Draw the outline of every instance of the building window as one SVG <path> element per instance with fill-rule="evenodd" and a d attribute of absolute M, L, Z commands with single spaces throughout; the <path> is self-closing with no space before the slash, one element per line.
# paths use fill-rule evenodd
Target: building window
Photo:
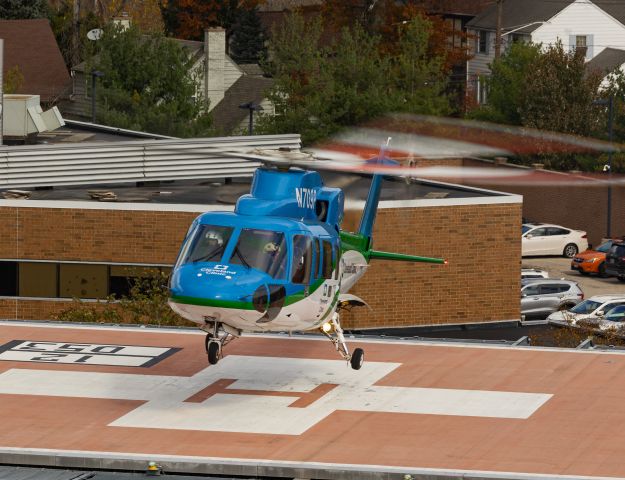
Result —
<path fill-rule="evenodd" d="M 19 296 L 29 297 L 54 298 L 59 296 L 58 287 L 58 265 L 54 263 L 19 262 L 18 285 Z"/>
<path fill-rule="evenodd" d="M 2 261 L 0 264 L 0 296 L 17 296 L 18 274 L 18 263 L 13 261 Z"/>
<path fill-rule="evenodd" d="M 463 46 L 464 37 L 463 32 L 464 29 L 461 18 L 446 18 L 445 21 L 448 25 L 449 31 L 448 43 L 455 48 L 459 48 Z"/>
<path fill-rule="evenodd" d="M 62 263 L 42 261 L 12 261 L 0 261 L 0 297 L 102 299 L 112 296 L 118 299 L 129 294 L 132 287 L 140 278 L 145 278 L 157 274 L 169 274 L 172 268 L 168 266 L 102 264 L 96 263 Z"/>
<path fill-rule="evenodd" d="M 482 30 L 478 30 L 476 40 L 476 52 L 482 54 L 489 54 L 489 32 Z"/>
<path fill-rule="evenodd" d="M 575 50 L 577 51 L 581 51 L 586 57 L 588 51 L 587 36 L 583 35 L 579 35 L 575 37 Z"/>

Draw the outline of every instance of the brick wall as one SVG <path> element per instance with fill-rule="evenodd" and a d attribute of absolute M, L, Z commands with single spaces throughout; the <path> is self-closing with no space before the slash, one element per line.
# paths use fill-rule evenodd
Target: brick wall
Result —
<path fill-rule="evenodd" d="M 470 323 L 519 319 L 520 253 L 521 204 L 498 204 L 421 208 L 381 209 L 378 213 L 374 233 L 374 249 L 384 251 L 445 258 L 449 263 L 444 265 L 373 260 L 367 273 L 351 292 L 364 300 L 372 307 L 372 311 L 361 308 L 344 317 L 345 326 L 351 328 Z M 347 212 L 343 227 L 353 230 L 357 228 L 360 212 Z"/>
<path fill-rule="evenodd" d="M 608 187 L 599 182 L 586 186 L 572 183 L 566 184 L 566 173 L 559 172 L 553 174 L 556 181 L 563 184 L 521 185 L 499 185 L 495 183 L 480 183 L 465 181 L 469 185 L 490 189 L 501 190 L 523 196 L 523 217 L 531 221 L 546 223 L 552 223 L 575 229 L 587 231 L 589 243 L 597 246 L 607 234 L 607 207 Z M 612 185 L 611 216 L 611 236 L 616 237 L 625 236 L 625 185 Z M 481 161 L 464 159 L 463 165 L 473 167 L 491 167 L 494 165 Z M 499 168 L 510 168 L 503 165 Z"/>
<path fill-rule="evenodd" d="M 372 306 L 372 313 L 362 307 L 345 316 L 345 326 L 350 328 L 480 322 L 519 319 L 519 289 L 521 204 L 502 204 L 380 209 L 374 233 L 375 248 L 379 250 L 445 258 L 450 261 L 448 266 L 384 261 L 374 261 L 365 277 L 357 284 L 352 293 L 360 296 Z M 0 242 L 0 258 L 31 260 L 59 260 L 169 264 L 174 262 L 181 242 L 191 221 L 198 214 L 189 212 L 0 207 L 0 221 L 4 227 Z M 47 319 L 68 306 L 70 302 L 14 299 L 0 299 L 0 319 Z M 347 211 L 343 228 L 355 231 L 360 217 L 360 212 Z"/>

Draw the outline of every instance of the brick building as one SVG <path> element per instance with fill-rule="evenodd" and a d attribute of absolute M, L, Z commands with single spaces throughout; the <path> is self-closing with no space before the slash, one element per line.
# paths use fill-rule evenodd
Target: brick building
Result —
<path fill-rule="evenodd" d="M 373 311 L 361 308 L 348 314 L 344 321 L 347 328 L 475 323 L 519 320 L 521 197 L 478 189 L 426 182 L 410 185 L 398 181 L 384 191 L 374 231 L 375 249 L 447 258 L 448 266 L 373 260 L 369 271 L 352 292 L 369 303 Z M 248 185 L 228 187 L 205 186 L 195 195 L 202 199 L 194 204 L 176 203 L 175 194 L 169 203 L 106 203 L 75 199 L 88 194 L 75 189 L 35 192 L 31 200 L 0 200 L 0 219 L 4 234 L 0 239 L 0 319 L 47 319 L 69 305 L 73 298 L 101 298 L 116 292 L 121 280 L 127 278 L 138 265 L 167 269 L 174 263 L 182 238 L 193 218 L 203 211 L 233 209 L 228 205 L 215 205 L 216 201 L 230 203 L 243 191 Z M 349 184 L 347 210 L 343 226 L 347 230 L 356 230 L 369 180 L 361 179 L 356 182 L 342 179 L 343 185 Z M 58 199 L 70 194 L 74 201 Z M 200 205 L 201 201 L 212 201 L 212 206 Z M 186 196 L 190 190 L 181 188 Z"/>

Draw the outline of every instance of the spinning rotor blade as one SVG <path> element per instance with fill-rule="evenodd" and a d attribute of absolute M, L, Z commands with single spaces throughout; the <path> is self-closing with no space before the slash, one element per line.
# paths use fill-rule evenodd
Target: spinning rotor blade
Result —
<path fill-rule="evenodd" d="M 606 182 L 625 183 L 624 179 L 615 175 L 597 174 L 571 175 L 549 171 L 536 171 L 528 167 L 510 166 L 493 168 L 460 166 L 468 159 L 478 159 L 524 155 L 581 153 L 586 154 L 598 154 L 623 151 L 622 146 L 598 140 L 545 131 L 449 118 L 396 114 L 374 120 L 359 128 L 350 129 L 315 147 L 304 151 L 294 151 L 286 149 L 203 147 L 192 145 L 170 146 L 185 153 L 196 151 L 198 155 L 219 158 L 243 159 L 282 169 L 297 167 L 305 169 L 418 178 L 455 179 L 468 179 L 494 184 L 557 184 L 594 182 L 598 185 Z M 392 138 L 391 144 L 380 151 L 380 147 L 388 137 Z"/>

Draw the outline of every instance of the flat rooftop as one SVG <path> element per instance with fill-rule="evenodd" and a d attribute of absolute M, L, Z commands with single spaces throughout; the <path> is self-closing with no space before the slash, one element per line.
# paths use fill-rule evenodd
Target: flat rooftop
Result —
<path fill-rule="evenodd" d="M 200 331 L 4 322 L 0 324 L 0 417 L 0 464 L 10 464 L 119 470 L 145 470 L 148 461 L 156 461 L 169 473 L 235 475 L 280 478 L 368 479 L 419 478 L 488 478 L 492 479 L 599 478 L 625 478 L 625 437 L 622 402 L 625 397 L 625 354 L 618 352 L 380 340 L 349 339 L 350 348 L 363 347 L 367 359 L 361 371 L 350 370 L 325 338 L 248 335 L 227 345 L 224 358 L 215 366 L 207 366 L 203 335 Z"/>
<path fill-rule="evenodd" d="M 171 181 L 149 182 L 142 184 L 105 184 L 88 186 L 66 186 L 50 188 L 35 188 L 19 189 L 30 192 L 30 200 L 65 201 L 99 201 L 92 198 L 92 192 L 111 192 L 116 195 L 115 203 L 193 204 L 198 205 L 234 205 L 240 196 L 250 191 L 251 178 L 234 178 L 230 184 L 223 180 Z M 498 198 L 510 196 L 504 193 L 445 183 L 419 180 L 390 179 L 384 181 L 381 196 L 381 201 L 434 200 L 480 198 Z M 366 199 L 372 179 L 360 175 L 320 172 L 327 186 L 343 188 L 347 201 L 362 202 Z M 0 190 L 0 195 L 7 190 Z"/>

